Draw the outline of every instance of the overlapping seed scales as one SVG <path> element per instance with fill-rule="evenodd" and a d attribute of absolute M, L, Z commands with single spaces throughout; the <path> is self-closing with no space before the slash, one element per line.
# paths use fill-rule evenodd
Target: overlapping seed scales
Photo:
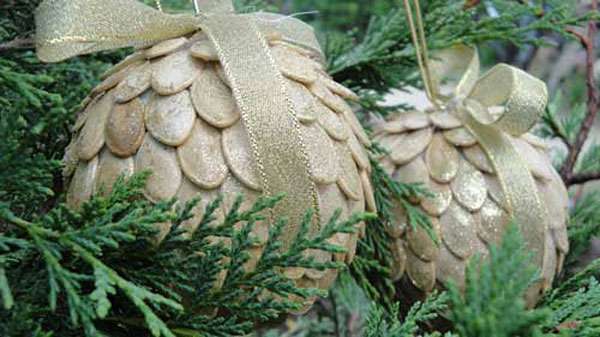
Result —
<path fill-rule="evenodd" d="M 194 81 L 190 90 L 191 98 L 197 114 L 208 123 L 217 128 L 228 128 L 237 122 L 240 118 L 240 113 L 235 102 L 230 89 L 218 76 L 214 67 L 210 66 L 206 66 L 200 73 Z"/>
<path fill-rule="evenodd" d="M 297 118 L 302 123 L 307 124 L 317 121 L 317 116 L 316 111 L 317 107 L 316 99 L 306 87 L 303 84 L 287 79 L 285 80 L 287 92 L 294 106 Z"/>
<path fill-rule="evenodd" d="M 189 87 L 201 70 L 201 64 L 189 54 L 189 50 L 183 50 L 168 55 L 152 64 L 152 87 L 159 95 L 173 95 Z"/>
<path fill-rule="evenodd" d="M 488 246 L 485 242 L 478 237 L 479 238 L 475 241 L 474 250 L 477 254 L 476 257 L 479 262 L 483 262 L 489 259 L 490 253 Z M 474 215 L 476 222 L 480 221 L 479 220 L 479 218 L 477 214 Z"/>
<path fill-rule="evenodd" d="M 463 127 L 461 127 L 442 132 L 443 134 L 448 141 L 453 144 L 457 146 L 469 146 L 476 145 L 477 141 L 470 131 Z"/>
<path fill-rule="evenodd" d="M 349 132 L 348 145 L 349 148 L 353 157 L 360 169 L 369 170 L 370 172 L 370 162 L 368 154 L 364 148 L 359 142 L 355 135 L 351 132 Z"/>
<path fill-rule="evenodd" d="M 433 135 L 433 137 L 425 155 L 427 167 L 432 178 L 437 181 L 443 183 L 448 183 L 457 175 L 459 167 L 459 152 L 445 140 L 440 134 Z"/>
<path fill-rule="evenodd" d="M 427 262 L 420 259 L 409 249 L 405 251 L 407 256 L 406 267 L 406 271 L 410 279 L 415 286 L 425 292 L 429 292 L 433 290 L 436 282 L 436 265 L 432 262 Z"/>
<path fill-rule="evenodd" d="M 110 194 L 114 184 L 120 176 L 127 177 L 131 176 L 134 172 L 134 161 L 132 157 L 122 158 L 113 155 L 112 152 L 105 148 L 99 155 L 99 162 L 98 171 L 95 184 L 95 191 L 98 192 L 102 191 L 104 195 Z"/>
<path fill-rule="evenodd" d="M 480 209 L 487 197 L 487 186 L 483 174 L 465 160 L 461 159 L 458 172 L 456 178 L 451 183 L 451 188 L 455 200 L 467 209 L 471 211 L 476 211 Z"/>
<path fill-rule="evenodd" d="M 182 170 L 188 179 L 201 188 L 212 189 L 219 187 L 225 179 L 228 173 L 228 168 L 225 161 L 222 149 L 221 135 L 219 131 L 206 123 L 200 119 L 196 119 L 191 134 L 185 142 L 177 148 L 177 153 L 180 165 Z"/>
<path fill-rule="evenodd" d="M 408 223 L 408 219 L 404 208 L 402 204 L 397 200 L 393 200 L 390 207 L 389 211 L 392 216 L 390 220 L 386 225 L 385 229 L 389 236 L 394 239 L 398 239 L 402 237 L 407 229 Z"/>
<path fill-rule="evenodd" d="M 570 244 L 569 243 L 568 233 L 566 227 L 562 227 L 562 228 L 551 229 L 552 233 L 555 243 L 559 251 L 566 255 L 568 253 Z"/>
<path fill-rule="evenodd" d="M 345 248 L 349 246 L 349 244 L 352 234 L 346 233 L 337 233 L 330 237 L 327 241 L 328 243 L 339 246 Z M 334 253 L 333 256 L 334 260 L 343 262 L 347 259 L 346 258 L 347 253 L 344 252 L 340 253 Z"/>
<path fill-rule="evenodd" d="M 145 115 L 145 119 L 147 130 L 157 139 L 166 145 L 177 146 L 183 144 L 190 134 L 194 124 L 195 114 L 188 90 L 180 92 L 169 96 L 163 96 L 155 95 L 152 99 Z"/>
<path fill-rule="evenodd" d="M 144 193 L 149 200 L 156 202 L 174 197 L 182 181 L 182 174 L 178 163 L 175 149 L 165 145 L 154 139 L 150 134 L 146 134 L 143 143 L 135 157 L 135 168 L 136 172 L 140 172 L 150 170 L 151 174 L 147 181 Z"/>
<path fill-rule="evenodd" d="M 469 147 L 463 148 L 462 152 L 465 158 L 473 165 L 478 169 L 486 173 L 494 174 L 495 171 L 492 165 L 487 156 L 483 150 L 479 145 L 474 145 Z"/>
<path fill-rule="evenodd" d="M 558 262 L 557 259 L 557 252 L 553 237 L 550 232 L 546 232 L 546 243 L 544 247 L 545 251 L 543 264 L 541 270 L 541 276 L 543 279 L 543 283 L 542 288 L 545 290 L 551 288 L 554 278 L 557 272 L 556 267 Z"/>
<path fill-rule="evenodd" d="M 218 189 L 210 190 L 202 189 L 188 179 L 184 178 L 176 195 L 176 197 L 181 206 L 194 199 L 200 199 L 196 205 L 192 210 L 193 217 L 183 222 L 182 225 L 188 233 L 193 233 L 204 217 L 206 208 L 209 204 L 218 198 Z M 216 218 L 212 223 L 213 226 L 220 225 L 224 219 L 223 209 L 219 208 L 212 215 Z"/>
<path fill-rule="evenodd" d="M 285 46 L 281 45 L 276 45 L 271 48 L 272 55 L 282 74 L 287 77 L 300 82 L 308 84 L 315 82 L 317 79 L 317 73 L 313 67 L 307 62 L 305 57 Z"/>
<path fill-rule="evenodd" d="M 327 270 L 325 274 L 322 278 L 318 280 L 318 287 L 322 289 L 329 289 L 334 283 L 338 275 L 338 271 L 336 270 Z"/>
<path fill-rule="evenodd" d="M 377 212 L 377 208 L 375 199 L 374 194 L 373 186 L 372 186 L 369 175 L 366 171 L 361 171 L 360 175 L 363 188 L 367 207 L 367 211 L 373 212 Z"/>
<path fill-rule="evenodd" d="M 340 96 L 345 99 L 347 99 L 353 101 L 358 101 L 360 98 L 351 90 L 342 85 L 337 82 L 326 76 L 322 76 L 321 79 L 330 90 L 334 93 Z"/>
<path fill-rule="evenodd" d="M 112 111 L 114 104 L 114 97 L 111 93 L 107 93 L 95 103 L 89 107 L 87 120 L 81 130 L 80 130 L 76 146 L 78 157 L 82 160 L 87 161 L 96 156 L 105 143 L 105 128 L 111 111 Z"/>
<path fill-rule="evenodd" d="M 432 216 L 437 217 L 444 213 L 449 206 L 452 200 L 452 192 L 450 189 L 449 185 L 436 183 L 435 181 L 431 181 L 427 187 L 434 196 L 426 197 L 421 199 L 421 206 L 428 214 Z"/>
<path fill-rule="evenodd" d="M 234 175 L 245 185 L 249 188 L 257 191 L 261 191 L 261 183 L 258 175 L 258 171 L 254 160 L 247 133 L 240 120 L 235 125 L 223 131 L 222 136 L 222 143 L 223 151 L 227 164 Z"/>
<path fill-rule="evenodd" d="M 111 151 L 116 155 L 123 157 L 128 157 L 136 153 L 142 142 L 145 134 L 144 113 L 144 107 L 142 103 L 139 99 L 134 99 L 124 104 L 116 104 L 112 110 L 108 119 L 105 132 L 106 136 L 106 144 Z"/>
<path fill-rule="evenodd" d="M 439 112 L 434 112 L 429 115 L 429 117 L 433 125 L 441 129 L 451 129 L 461 127 L 462 123 L 457 117 L 450 113 L 445 111 Z"/>
<path fill-rule="evenodd" d="M 445 213 L 440 218 L 440 227 L 443 241 L 454 254 L 462 259 L 466 259 L 474 253 L 474 247 L 478 239 L 477 236 L 477 224 L 473 215 L 453 201 Z"/>
<path fill-rule="evenodd" d="M 242 212 L 250 210 L 251 208 L 260 196 L 260 192 L 250 189 L 235 176 L 231 174 L 229 174 L 221 186 L 219 191 L 224 196 L 222 207 L 226 215 L 231 211 L 236 200 L 239 196 L 243 197 L 242 203 L 238 211 Z"/>
<path fill-rule="evenodd" d="M 455 284 L 462 290 L 464 287 L 464 283 L 467 260 L 461 259 L 452 253 L 445 244 L 440 244 L 438 258 L 436 262 L 436 274 L 442 286 L 444 286 L 451 281 Z"/>
<path fill-rule="evenodd" d="M 86 97 L 87 100 L 89 98 L 89 101 L 86 105 L 82 104 L 82 106 L 83 110 L 78 113 L 76 119 L 76 120 L 72 128 L 71 127 L 72 132 L 76 132 L 80 130 L 85 124 L 89 115 L 89 111 L 93 105 L 94 106 L 97 103 L 99 99 L 103 97 L 103 95 L 99 95 L 92 98 L 90 98 L 90 96 Z"/>
<path fill-rule="evenodd" d="M 100 94 L 109 90 L 115 87 L 126 77 L 130 70 L 136 66 L 136 64 L 132 64 L 120 70 L 113 73 L 107 77 L 99 84 L 94 88 L 92 89 L 91 94 L 94 95 Z"/>
<path fill-rule="evenodd" d="M 215 63 L 214 62 L 213 66 L 216 73 L 219 78 L 224 84 L 230 88 L 231 88 L 231 85 L 223 68 L 221 64 Z"/>
<path fill-rule="evenodd" d="M 395 281 L 399 280 L 405 273 L 407 260 L 407 255 L 401 240 L 393 240 L 390 246 L 391 253 L 393 258 L 393 262 L 390 274 L 391 280 Z"/>
<path fill-rule="evenodd" d="M 345 248 L 347 249 L 348 253 L 346 254 L 346 258 L 344 262 L 349 265 L 352 263 L 356 255 L 356 250 L 358 242 L 359 236 L 355 234 L 346 234 L 349 235 L 349 241 L 346 245 Z"/>
<path fill-rule="evenodd" d="M 546 205 L 553 205 L 553 207 L 547 207 L 549 222 L 548 224 L 551 229 L 555 229 L 564 227 L 568 214 L 568 204 L 563 203 L 563 196 L 560 194 L 564 193 L 561 181 L 552 180 L 548 181 L 538 179 L 536 182 L 539 197 L 544 201 Z"/>
<path fill-rule="evenodd" d="M 190 48 L 190 52 L 192 56 L 200 59 L 206 62 L 218 61 L 219 60 L 217 51 L 213 43 L 209 39 L 205 38 L 206 39 L 201 39 L 192 44 Z"/>
<path fill-rule="evenodd" d="M 126 69 L 132 69 L 133 67 L 143 63 L 147 60 L 144 52 L 136 52 L 128 56 L 100 76 L 102 79 L 106 79 L 112 75 L 122 71 Z M 122 75 L 126 75 L 126 71 L 125 73 Z"/>
<path fill-rule="evenodd" d="M 306 269 L 302 267 L 288 267 L 283 270 L 283 274 L 287 277 L 292 280 L 296 280 L 301 278 L 305 275 Z"/>
<path fill-rule="evenodd" d="M 509 209 L 508 203 L 506 199 L 498 178 L 495 176 L 487 174 L 483 174 L 485 182 L 486 180 L 486 185 L 488 192 L 489 196 L 499 205 L 505 210 L 508 211 Z"/>
<path fill-rule="evenodd" d="M 336 148 L 337 158 L 339 159 L 340 173 L 338 177 L 337 183 L 348 198 L 352 200 L 360 200 L 361 196 L 363 192 L 359 173 L 350 151 L 344 143 L 336 142 Z"/>
<path fill-rule="evenodd" d="M 151 59 L 166 55 L 171 53 L 182 47 L 187 43 L 187 38 L 183 37 L 163 41 L 155 45 L 148 49 L 144 52 L 146 57 Z"/>
<path fill-rule="evenodd" d="M 438 245 L 427 231 L 419 225 L 415 228 L 410 228 L 407 230 L 406 237 L 409 247 L 414 254 L 420 259 L 426 261 L 433 261 L 437 258 L 439 251 Z M 439 221 L 435 218 L 431 218 L 433 233 L 436 233 L 439 229 Z"/>
<path fill-rule="evenodd" d="M 308 256 L 312 256 L 316 262 L 323 263 L 327 262 L 332 260 L 332 254 L 328 252 L 322 250 L 314 249 L 310 249 L 306 251 Z M 305 276 L 313 280 L 317 280 L 325 276 L 326 270 L 311 269 L 306 269 Z"/>
<path fill-rule="evenodd" d="M 548 160 L 542 156 L 542 154 L 531 145 L 525 141 L 521 139 L 517 138 L 513 138 L 512 142 L 520 156 L 527 164 L 532 174 L 536 177 L 541 178 L 547 180 L 551 180 L 553 177 L 552 171 L 554 169 L 548 164 Z"/>
<path fill-rule="evenodd" d="M 317 119 L 320 125 L 321 125 L 331 138 L 340 141 L 345 141 L 348 139 L 350 130 L 346 128 L 346 123 L 344 123 L 342 117 L 334 112 L 330 109 L 321 103 L 317 103 L 315 113 L 317 115 Z"/>
<path fill-rule="evenodd" d="M 371 146 L 371 142 L 368 136 L 362 127 L 359 121 L 355 115 L 351 110 L 343 111 L 343 116 L 346 121 L 351 128 L 355 135 L 361 143 L 365 146 Z"/>
<path fill-rule="evenodd" d="M 349 111 L 353 114 L 351 110 L 345 101 L 340 97 L 332 93 L 323 81 L 320 79 L 307 86 L 311 92 L 322 102 L 328 107 L 337 113 L 343 113 Z"/>
<path fill-rule="evenodd" d="M 396 168 L 395 164 L 389 157 L 384 155 L 383 157 L 379 158 L 379 164 L 381 167 L 385 172 L 387 174 L 391 176 L 394 172 Z"/>
<path fill-rule="evenodd" d="M 318 185 L 318 198 L 320 207 L 320 211 L 321 223 L 326 223 L 330 221 L 337 209 L 341 209 L 341 211 L 347 213 L 347 209 L 346 205 L 347 203 L 346 198 L 344 194 L 337 184 L 328 184 L 326 185 Z"/>
<path fill-rule="evenodd" d="M 429 185 L 430 180 L 429 176 L 425 162 L 421 156 L 420 156 L 404 165 L 398 167 L 396 171 L 392 177 L 396 179 L 400 179 L 406 183 L 422 183 L 426 186 Z"/>
<path fill-rule="evenodd" d="M 71 177 L 78 165 L 79 161 L 75 148 L 75 141 L 72 139 L 65 149 L 65 153 L 63 157 L 63 163 L 62 176 L 67 179 Z"/>
<path fill-rule="evenodd" d="M 67 195 L 67 204 L 71 207 L 77 209 L 86 201 L 90 199 L 94 192 L 95 181 L 97 173 L 98 163 L 98 157 L 95 157 L 88 162 L 80 161 L 71 180 Z"/>
<path fill-rule="evenodd" d="M 390 133 L 400 133 L 404 132 L 408 130 L 415 130 L 424 128 L 430 125 L 429 118 L 425 114 L 416 111 L 413 111 L 400 114 L 393 120 L 387 123 L 383 127 L 383 131 Z"/>
<path fill-rule="evenodd" d="M 225 215 L 232 211 L 235 202 L 239 196 L 243 197 L 242 202 L 237 212 L 242 212 L 249 211 L 258 200 L 261 194 L 258 192 L 249 188 L 234 176 L 230 174 L 226 178 L 219 191 L 224 197 L 222 208 Z M 269 225 L 267 221 L 263 220 L 255 223 L 250 235 L 255 241 L 254 247 L 259 247 L 265 244 L 268 238 Z M 259 256 L 251 253 L 253 261 L 250 261 L 246 266 L 247 268 L 256 262 Z M 236 228 L 239 230 L 245 224 L 239 223 Z"/>
<path fill-rule="evenodd" d="M 316 123 L 308 126 L 302 125 L 301 130 L 311 169 L 311 174 L 314 181 L 319 184 L 331 184 L 337 182 L 341 170 L 337 156 L 337 151 L 334 143 L 320 126 Z"/>
<path fill-rule="evenodd" d="M 481 239 L 490 244 L 499 244 L 505 232 L 506 227 L 510 221 L 510 215 L 495 202 L 492 199 L 488 198 L 483 205 L 479 213 L 478 230 L 478 234 Z"/>
<path fill-rule="evenodd" d="M 396 164 L 401 165 L 407 163 L 423 152 L 430 143 L 433 135 L 433 130 L 430 128 L 423 129 L 404 134 L 397 139 L 390 148 L 391 153 L 390 157 Z"/>
<path fill-rule="evenodd" d="M 132 70 L 119 84 L 114 91 L 116 101 L 120 103 L 127 102 L 140 95 L 149 88 L 150 88 L 152 75 L 152 68 L 149 61 Z"/>

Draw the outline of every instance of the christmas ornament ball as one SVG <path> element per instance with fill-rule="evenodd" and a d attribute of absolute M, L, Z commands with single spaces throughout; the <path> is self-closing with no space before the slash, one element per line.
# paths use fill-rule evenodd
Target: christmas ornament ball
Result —
<path fill-rule="evenodd" d="M 434 196 L 413 200 L 429 218 L 438 239 L 437 245 L 423 228 L 414 230 L 408 225 L 405 212 L 399 205 L 394 208 L 394 221 L 390 224 L 389 233 L 393 238 L 392 253 L 394 259 L 393 276 L 406 296 L 417 299 L 452 280 L 459 288 L 464 289 L 465 271 L 469 258 L 478 255 L 484 258 L 489 255 L 489 247 L 493 244 L 498 245 L 510 221 L 509 210 L 502 187 L 494 167 L 476 138 L 452 111 L 431 109 L 426 112 L 413 111 L 399 114 L 376 128 L 375 139 L 390 153 L 379 158 L 379 163 L 394 179 L 406 183 L 422 183 Z M 530 133 L 519 137 L 508 137 L 534 178 L 537 190 L 524 193 L 537 193 L 548 212 L 548 223 L 539 223 L 534 225 L 545 227 L 545 250 L 543 254 L 543 265 L 536 265 L 541 271 L 541 281 L 527 293 L 526 300 L 531 307 L 551 285 L 554 278 L 561 270 L 569 245 L 567 236 L 568 196 L 566 188 L 554 168 L 546 152 L 547 148 L 543 141 Z"/>
<path fill-rule="evenodd" d="M 245 198 L 241 210 L 247 210 L 261 194 L 261 184 L 246 131 L 227 79 L 214 46 L 202 31 L 194 34 L 161 42 L 149 48 L 139 50 L 111 70 L 106 78 L 93 90 L 75 124 L 73 141 L 67 150 L 65 175 L 69 182 L 67 201 L 75 209 L 97 192 L 109 193 L 113 184 L 120 175 L 128 176 L 149 169 L 152 173 L 145 188 L 145 196 L 152 202 L 175 197 L 184 202 L 199 195 L 202 201 L 194 210 L 194 217 L 185 224 L 192 231 L 200 222 L 206 205 L 221 194 L 225 197 L 222 208 L 217 211 L 218 221 L 223 219 L 240 192 Z M 370 143 L 368 138 L 345 99 L 357 99 L 350 90 L 335 82 L 327 75 L 314 52 L 285 42 L 277 36 L 269 36 L 268 41 L 271 55 L 284 77 L 284 84 L 292 104 L 294 104 L 310 167 L 311 178 L 316 184 L 321 222 L 326 222 L 339 207 L 344 219 L 355 213 L 375 209 L 369 177 L 370 163 L 364 147 Z M 328 288 L 336 278 L 335 270 L 322 271 L 299 268 L 287 268 L 284 273 L 302 287 Z M 352 261 L 356 247 L 357 235 L 340 233 L 334 236 L 330 241 L 346 248 L 347 254 L 313 253 L 320 260 Z M 251 252 L 251 260 L 246 267 L 251 270 L 259 258 L 269 230 L 268 220 L 256 224 L 252 234 L 258 242 Z"/>

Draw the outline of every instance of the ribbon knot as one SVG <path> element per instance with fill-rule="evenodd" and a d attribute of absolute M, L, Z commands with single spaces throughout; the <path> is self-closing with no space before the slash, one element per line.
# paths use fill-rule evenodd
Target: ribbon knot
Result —
<path fill-rule="evenodd" d="M 505 64 L 498 64 L 480 77 L 480 67 L 479 58 L 475 49 L 460 45 L 443 51 L 439 54 L 437 59 L 431 61 L 432 72 L 437 77 L 432 80 L 439 86 L 444 78 L 459 78 L 458 83 L 451 85 L 452 91 L 450 95 L 445 96 L 441 93 L 437 94 L 438 98 L 447 109 L 456 113 L 464 120 L 466 113 L 482 125 L 486 125 L 513 136 L 519 136 L 527 132 L 534 126 L 541 116 L 546 106 L 548 96 L 545 83 L 531 75 L 515 67 Z"/>

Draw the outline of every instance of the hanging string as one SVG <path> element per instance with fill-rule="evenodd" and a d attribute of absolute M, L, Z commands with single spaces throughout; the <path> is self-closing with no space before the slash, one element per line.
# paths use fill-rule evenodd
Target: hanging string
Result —
<path fill-rule="evenodd" d="M 194 6 L 195 14 L 200 14 L 200 8 L 198 2 L 198 0 L 192 0 L 192 2 Z"/>
<path fill-rule="evenodd" d="M 413 11 L 410 2 L 411 0 L 404 0 L 404 5 L 416 55 L 418 64 L 425 88 L 426 93 L 428 98 L 434 105 L 438 106 L 437 98 L 438 96 L 438 89 L 433 79 L 429 65 L 429 60 L 428 49 L 425 34 L 423 20 L 420 7 L 419 0 L 412 0 L 415 7 L 415 13 L 413 18 Z"/>
<path fill-rule="evenodd" d="M 163 12 L 161 1 L 162 0 L 155 0 L 156 6 L 159 11 Z"/>

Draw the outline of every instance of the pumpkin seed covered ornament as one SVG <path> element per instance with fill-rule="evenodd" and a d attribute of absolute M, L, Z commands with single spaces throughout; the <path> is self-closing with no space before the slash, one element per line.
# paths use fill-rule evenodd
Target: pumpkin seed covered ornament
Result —
<path fill-rule="evenodd" d="M 560 271 L 569 247 L 566 228 L 567 220 L 568 193 L 560 177 L 554 169 L 543 141 L 526 132 L 533 126 L 545 108 L 547 95 L 544 83 L 522 71 L 507 65 L 498 65 L 480 78 L 479 73 L 479 60 L 476 50 L 463 46 L 457 46 L 441 53 L 429 64 L 431 96 L 436 106 L 424 112 L 416 111 L 400 114 L 377 128 L 375 139 L 390 152 L 378 160 L 393 178 L 406 183 L 422 183 L 434 196 L 414 200 L 429 217 L 439 243 L 435 243 L 424 229 L 411 229 L 401 206 L 397 207 L 389 232 L 396 242 L 392 246 L 395 263 L 393 273 L 396 280 L 402 279 L 403 290 L 419 297 L 452 280 L 460 287 L 464 287 L 465 269 L 469 259 L 477 254 L 486 258 L 491 244 L 498 244 L 512 219 L 519 226 L 527 247 L 533 255 L 533 262 L 541 271 L 541 281 L 530 289 L 526 297 L 529 305 L 533 305 L 544 290 L 550 287 L 555 276 Z M 453 72 L 460 74 L 458 83 L 447 96 L 434 90 L 439 87 L 437 80 L 445 78 Z"/>
<path fill-rule="evenodd" d="M 174 198 L 185 201 L 198 196 L 202 198 L 187 226 L 192 230 L 201 221 L 205 206 L 222 193 L 225 202 L 217 214 L 222 218 L 229 210 L 239 192 L 245 196 L 242 210 L 251 206 L 260 195 L 287 194 L 270 216 L 270 220 L 286 217 L 290 223 L 285 231 L 284 246 L 292 240 L 305 213 L 310 208 L 317 209 L 312 234 L 330 218 L 336 209 L 341 208 L 343 219 L 354 213 L 375 209 L 369 178 L 370 166 L 364 146 L 369 144 L 369 140 L 345 99 L 356 100 L 355 94 L 331 79 L 324 70 L 321 53 L 311 28 L 296 19 L 265 13 L 236 15 L 230 1 L 208 1 L 204 13 L 196 16 L 170 15 L 159 12 L 136 1 L 87 0 L 85 6 L 72 5 L 78 1 L 47 1 L 41 5 L 38 14 L 39 39 L 37 52 L 43 60 L 57 61 L 74 55 L 123 46 L 138 46 L 138 50 L 113 69 L 100 85 L 93 89 L 73 129 L 75 134 L 66 154 L 67 164 L 66 175 L 70 181 L 67 202 L 75 208 L 99 191 L 109 192 L 117 177 L 147 170 L 152 172 L 145 189 L 145 196 L 152 201 Z M 336 272 L 289 268 L 283 272 L 300 286 L 328 288 L 336 278 Z M 351 262 L 355 252 L 357 235 L 340 233 L 330 241 L 348 249 L 346 254 L 332 254 L 319 251 L 311 252 L 318 261 L 337 260 Z M 257 240 L 248 269 L 252 268 L 259 258 L 266 242 L 271 221 L 257 223 L 252 234 Z M 70 17 L 79 17 L 79 26 L 71 21 Z M 64 37 L 61 32 L 78 35 Z"/>

